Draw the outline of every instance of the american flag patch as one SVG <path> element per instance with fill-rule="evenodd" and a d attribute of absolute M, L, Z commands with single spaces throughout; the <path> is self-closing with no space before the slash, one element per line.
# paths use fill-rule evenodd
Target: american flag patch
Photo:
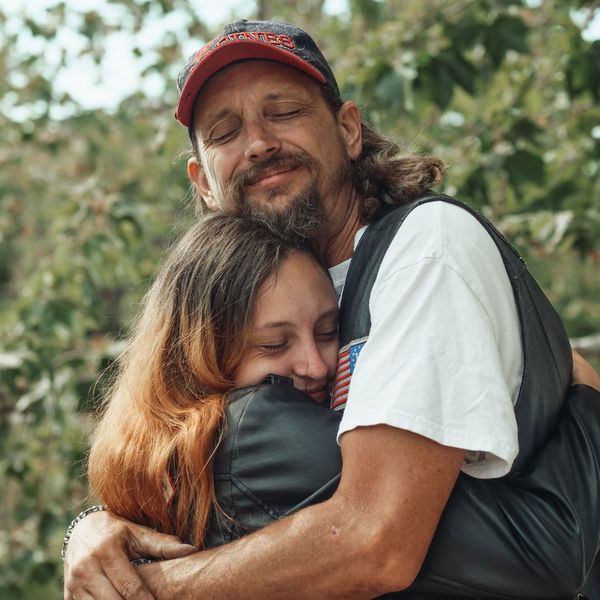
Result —
<path fill-rule="evenodd" d="M 340 349 L 338 356 L 338 364 L 336 376 L 331 399 L 331 408 L 336 410 L 343 409 L 347 400 L 351 378 L 355 368 L 358 356 L 367 339 L 366 337 L 354 341 Z"/>

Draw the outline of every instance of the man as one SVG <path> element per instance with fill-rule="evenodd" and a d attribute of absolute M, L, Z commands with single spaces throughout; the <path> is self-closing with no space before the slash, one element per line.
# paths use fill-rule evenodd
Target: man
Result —
<path fill-rule="evenodd" d="M 341 367 L 333 398 L 336 408 L 346 407 L 339 432 L 343 464 L 341 481 L 333 497 L 222 548 L 194 553 L 169 538 L 102 513 L 87 517 L 73 531 L 67 554 L 65 586 L 66 598 L 151 598 L 150 591 L 158 598 L 369 598 L 410 587 L 421 569 L 440 518 L 461 470 L 479 479 L 504 476 L 521 456 L 515 409 L 526 369 L 515 297 L 502 258 L 494 241 L 471 214 L 449 202 L 429 202 L 411 210 L 386 250 L 370 290 L 368 339 L 353 339 L 348 348 L 352 385 Z M 278 23 L 241 21 L 227 26 L 224 33 L 196 54 L 179 78 L 181 93 L 176 116 L 189 130 L 195 155 L 188 161 L 188 174 L 207 209 L 252 214 L 293 232 L 311 236 L 329 265 L 338 288 L 342 287 L 362 226 L 387 206 L 420 197 L 441 177 L 441 163 L 433 159 L 394 158 L 397 150 L 364 125 L 355 103 L 342 101 L 332 72 L 313 41 L 297 27 Z M 171 559 L 132 572 L 119 549 L 132 558 L 147 555 Z M 596 529 L 585 562 L 583 580 L 598 547 Z M 576 591 L 579 584 L 563 581 L 556 597 Z M 555 388 L 569 385 L 562 369 Z M 468 556 L 477 572 L 478 554 Z M 592 507 L 597 500 L 587 487 Z"/>

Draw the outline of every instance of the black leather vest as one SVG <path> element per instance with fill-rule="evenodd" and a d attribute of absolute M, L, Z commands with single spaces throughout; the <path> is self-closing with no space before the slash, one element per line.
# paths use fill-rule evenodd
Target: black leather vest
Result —
<path fill-rule="evenodd" d="M 340 346 L 344 347 L 353 341 L 368 337 L 370 329 L 369 297 L 381 263 L 389 245 L 409 213 L 422 204 L 437 201 L 446 202 L 460 207 L 472 214 L 486 229 L 498 247 L 512 286 L 520 321 L 524 363 L 524 373 L 515 410 L 518 427 L 519 453 L 513 465 L 511 473 L 519 472 L 529 457 L 538 450 L 555 427 L 571 377 L 572 357 L 568 338 L 560 318 L 527 269 L 522 259 L 510 244 L 487 219 L 467 206 L 447 196 L 431 194 L 389 211 L 367 228 L 354 253 L 345 283 L 341 307 L 340 330 Z"/>

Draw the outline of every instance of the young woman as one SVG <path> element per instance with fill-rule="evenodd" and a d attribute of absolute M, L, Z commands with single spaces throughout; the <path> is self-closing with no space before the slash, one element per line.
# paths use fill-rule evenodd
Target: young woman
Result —
<path fill-rule="evenodd" d="M 294 387 L 306 393 L 316 403 L 326 403 L 329 383 L 335 374 L 338 347 L 337 334 L 338 309 L 331 279 L 316 253 L 307 244 L 284 239 L 255 219 L 215 215 L 194 226 L 170 253 L 146 298 L 128 350 L 121 360 L 119 374 L 107 398 L 104 411 L 93 436 L 88 472 L 92 488 L 112 513 L 177 536 L 202 548 L 209 514 L 216 501 L 211 461 L 222 435 L 227 394 L 233 389 L 256 385 L 272 373 L 292 379 Z"/>

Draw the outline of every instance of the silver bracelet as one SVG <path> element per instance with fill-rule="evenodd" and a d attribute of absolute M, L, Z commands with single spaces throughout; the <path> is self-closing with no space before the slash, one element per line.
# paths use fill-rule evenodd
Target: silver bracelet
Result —
<path fill-rule="evenodd" d="M 67 547 L 73 530 L 78 523 L 88 515 L 93 513 L 107 510 L 107 507 L 104 505 L 95 505 L 88 508 L 79 513 L 71 522 L 68 527 L 64 538 L 61 550 L 61 557 L 64 563 Z"/>

